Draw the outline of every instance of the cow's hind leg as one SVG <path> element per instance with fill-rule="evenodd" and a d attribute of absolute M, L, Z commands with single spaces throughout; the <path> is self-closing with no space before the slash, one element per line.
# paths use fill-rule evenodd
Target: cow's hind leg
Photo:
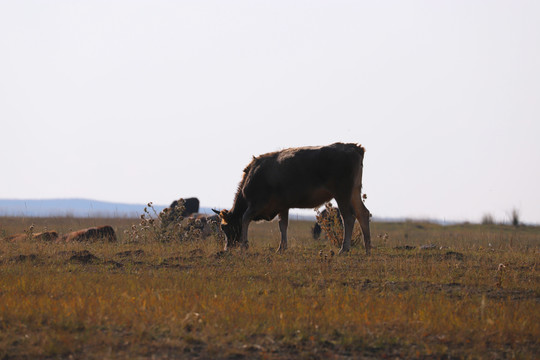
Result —
<path fill-rule="evenodd" d="M 355 220 L 355 216 L 351 207 L 350 203 L 347 201 L 341 201 L 337 200 L 339 209 L 341 213 L 342 218 L 344 227 L 344 236 L 343 240 L 342 245 L 339 251 L 340 254 L 349 251 L 351 247 L 351 241 L 354 225 Z"/>
<path fill-rule="evenodd" d="M 281 240 L 277 252 L 282 252 L 287 249 L 287 239 L 288 217 L 288 210 L 284 211 L 279 214 L 279 227 L 281 235 Z"/>
<path fill-rule="evenodd" d="M 354 188 L 351 199 L 352 206 L 353 206 L 356 218 L 358 220 L 362 230 L 363 235 L 366 254 L 369 255 L 371 251 L 371 245 L 370 228 L 369 224 L 370 220 L 370 213 L 362 201 L 361 192 L 361 188 Z"/>

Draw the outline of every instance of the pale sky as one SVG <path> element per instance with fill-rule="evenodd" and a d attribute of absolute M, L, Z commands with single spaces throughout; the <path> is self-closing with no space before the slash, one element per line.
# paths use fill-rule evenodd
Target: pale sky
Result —
<path fill-rule="evenodd" d="M 337 141 L 361 143 L 367 150 L 364 162 L 364 189 L 368 196 L 366 204 L 374 216 L 478 221 L 488 212 L 498 221 L 506 220 L 513 207 L 519 211 L 523 221 L 540 224 L 540 1 L 459 0 L 441 1 L 200 1 L 18 1 L 0 0 L 0 198 L 18 199 L 85 198 L 115 202 L 167 204 L 179 197 L 197 196 L 203 205 L 230 209 L 243 169 L 254 155 L 296 146 L 329 144 Z"/>

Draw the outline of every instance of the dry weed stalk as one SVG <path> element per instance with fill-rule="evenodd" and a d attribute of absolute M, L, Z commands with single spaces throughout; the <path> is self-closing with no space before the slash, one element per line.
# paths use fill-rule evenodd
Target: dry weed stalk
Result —
<path fill-rule="evenodd" d="M 503 263 L 501 263 L 498 265 L 497 274 L 497 278 L 496 287 L 498 288 L 502 288 L 503 284 L 505 270 L 507 266 Z"/>
<path fill-rule="evenodd" d="M 28 229 L 24 231 L 27 240 L 31 240 L 33 239 L 34 231 L 34 224 L 31 224 L 29 228 Z"/>
<path fill-rule="evenodd" d="M 343 241 L 344 231 L 341 217 L 338 209 L 334 207 L 329 201 L 325 206 L 326 213 L 324 215 L 322 211 L 316 210 L 316 218 L 318 223 L 322 229 L 325 233 L 328 240 L 336 247 L 340 248 Z M 358 229 L 353 230 L 353 235 L 351 239 L 351 245 L 354 246 L 359 242 L 360 234 Z"/>
<path fill-rule="evenodd" d="M 185 200 L 179 199 L 177 207 L 171 208 L 167 208 L 158 214 L 154 207 L 152 202 L 149 202 L 140 216 L 140 220 L 138 224 L 132 225 L 131 229 L 124 231 L 128 238 L 128 242 L 140 242 L 144 243 L 151 242 L 161 242 L 199 240 L 202 236 L 201 230 L 189 222 L 185 223 L 182 215 L 185 209 Z"/>

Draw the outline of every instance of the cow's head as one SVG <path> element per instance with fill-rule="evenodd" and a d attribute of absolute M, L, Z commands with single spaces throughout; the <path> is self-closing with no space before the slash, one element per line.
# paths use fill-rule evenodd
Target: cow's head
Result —
<path fill-rule="evenodd" d="M 241 220 L 235 217 L 227 210 L 219 211 L 212 209 L 216 214 L 218 214 L 221 220 L 220 226 L 222 231 L 225 233 L 226 238 L 225 247 L 225 251 L 229 247 L 234 247 L 238 245 L 241 241 L 242 232 L 241 225 Z"/>

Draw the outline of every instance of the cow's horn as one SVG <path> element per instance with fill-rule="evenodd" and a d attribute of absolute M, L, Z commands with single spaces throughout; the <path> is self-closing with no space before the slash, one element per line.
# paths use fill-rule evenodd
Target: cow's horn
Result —
<path fill-rule="evenodd" d="M 219 215 L 220 215 L 220 211 L 213 209 L 212 210 L 213 212 Z"/>

